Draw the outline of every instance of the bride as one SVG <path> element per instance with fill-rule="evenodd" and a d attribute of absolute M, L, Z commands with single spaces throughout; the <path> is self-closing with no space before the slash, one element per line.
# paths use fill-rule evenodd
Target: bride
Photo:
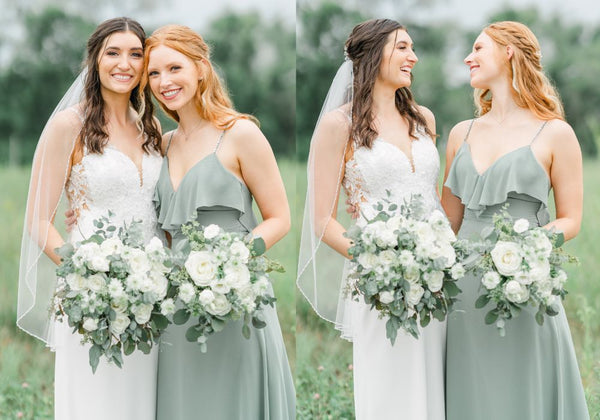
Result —
<path fill-rule="evenodd" d="M 400 333 L 393 347 L 386 337 L 385 321 L 365 303 L 351 300 L 339 291 L 343 288 L 342 266 L 347 268 L 349 240 L 343 235 L 346 229 L 336 219 L 339 192 L 343 185 L 352 207 L 360 209 L 359 225 L 375 215 L 371 205 L 388 196 L 386 190 L 390 190 L 392 202 L 401 203 L 413 193 L 422 194 L 430 208 L 441 208 L 437 191 L 439 159 L 435 144 L 435 124 L 433 115 L 428 109 L 416 104 L 409 89 L 412 78 L 411 72 L 418 59 L 413 50 L 413 43 L 405 27 L 392 20 L 378 19 L 364 22 L 354 28 L 345 45 L 346 57 L 331 87 L 312 138 L 308 166 L 308 188 L 299 261 L 298 286 L 321 317 L 335 323 L 343 337 L 353 342 L 354 389 L 356 418 L 360 420 L 383 419 L 439 420 L 444 418 L 444 380 L 445 324 L 434 320 L 422 332 L 418 341 L 408 334 Z"/>
<path fill-rule="evenodd" d="M 54 270 L 61 258 L 53 251 L 65 242 L 53 224 L 61 196 L 65 191 L 78 222 L 67 241 L 74 242 L 90 236 L 94 231 L 93 220 L 113 211 L 112 221 L 117 224 L 134 219 L 142 220 L 146 240 L 157 234 L 155 214 L 152 199 L 162 160 L 160 153 L 160 128 L 152 116 L 153 108 L 149 93 L 139 89 L 143 66 L 144 29 L 137 22 L 127 18 L 114 18 L 100 24 L 88 40 L 85 69 L 57 107 L 42 133 L 34 155 L 21 252 L 17 325 L 55 350 L 55 418 L 59 420 L 82 419 L 128 419 L 153 420 L 155 416 L 157 353 L 155 349 L 148 355 L 136 352 L 126 358 L 123 370 L 102 360 L 94 375 L 88 363 L 88 346 L 80 344 L 80 337 L 65 323 L 56 322 L 49 315 L 49 308 L 56 285 Z"/>

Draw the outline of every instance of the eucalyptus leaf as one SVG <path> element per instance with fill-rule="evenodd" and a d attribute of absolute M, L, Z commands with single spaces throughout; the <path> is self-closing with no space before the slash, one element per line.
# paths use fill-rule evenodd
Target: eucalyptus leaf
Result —
<path fill-rule="evenodd" d="M 187 329 L 185 335 L 186 339 L 190 342 L 197 342 L 199 337 L 203 334 L 202 333 L 197 327 L 198 326 L 192 326 Z"/>
<path fill-rule="evenodd" d="M 498 318 L 498 313 L 496 310 L 492 310 L 488 312 L 485 317 L 485 323 L 489 325 L 495 323 Z"/>
<path fill-rule="evenodd" d="M 485 294 L 478 297 L 475 303 L 475 307 L 479 309 L 483 308 L 484 307 L 489 303 L 490 299 L 491 298 L 487 295 Z"/>
<path fill-rule="evenodd" d="M 175 312 L 173 316 L 173 320 L 174 324 L 179 325 L 185 324 L 189 319 L 191 314 L 184 309 L 179 309 L 179 310 Z"/>
<path fill-rule="evenodd" d="M 261 319 L 257 316 L 256 316 L 252 318 L 252 324 L 254 328 L 260 329 L 266 327 L 267 324 Z"/>
<path fill-rule="evenodd" d="M 246 324 L 244 324 L 242 328 L 242 335 L 247 339 L 249 339 L 251 334 L 251 332 L 250 327 Z"/>
<path fill-rule="evenodd" d="M 96 370 L 99 363 L 100 356 L 103 354 L 103 350 L 101 346 L 96 345 L 92 345 L 89 350 L 89 361 L 90 365 L 94 374 Z"/>

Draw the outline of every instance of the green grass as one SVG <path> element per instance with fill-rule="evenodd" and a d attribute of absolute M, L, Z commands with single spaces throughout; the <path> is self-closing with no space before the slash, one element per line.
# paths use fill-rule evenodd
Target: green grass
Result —
<path fill-rule="evenodd" d="M 24 214 L 29 177 L 29 168 L 0 167 L 0 225 L 4 231 L 0 238 L 0 341 L 0 419 L 53 419 L 53 393 L 54 355 L 44 344 L 16 328 L 16 311 L 19 256 Z M 296 348 L 295 335 L 296 316 L 295 303 L 296 241 L 291 233 L 268 252 L 269 256 L 281 262 L 286 268 L 286 273 L 272 276 L 277 302 L 277 309 L 290 363 L 294 369 Z M 285 160 L 278 163 L 287 186 L 288 195 L 292 203 L 295 196 L 295 164 Z"/>
<path fill-rule="evenodd" d="M 569 278 L 567 286 L 569 293 L 564 303 L 572 333 L 591 418 L 600 420 L 600 308 L 600 282 L 597 277 L 600 272 L 600 222 L 598 218 L 600 211 L 600 164 L 596 161 L 586 161 L 584 167 L 584 184 L 585 192 L 584 215 L 581 232 L 576 239 L 566 244 L 565 248 L 580 259 L 581 265 L 568 267 Z M 347 367 L 352 363 L 352 346 L 340 338 L 331 325 L 319 319 L 300 295 L 297 299 L 297 373 L 298 419 L 354 419 L 352 393 L 352 376 Z M 305 173 L 303 168 L 298 167 L 298 203 L 304 203 Z M 301 214 L 294 222 L 297 232 L 301 227 Z"/>

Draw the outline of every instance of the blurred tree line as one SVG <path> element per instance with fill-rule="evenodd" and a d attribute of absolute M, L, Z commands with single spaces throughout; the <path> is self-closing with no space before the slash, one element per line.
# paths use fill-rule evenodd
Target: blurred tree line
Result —
<path fill-rule="evenodd" d="M 68 12 L 64 8 L 51 6 L 39 12 L 24 10 L 16 14 L 24 30 L 24 35 L 14 48 L 10 61 L 0 68 L 0 91 L 4 93 L 0 106 L 0 164 L 28 164 L 31 160 L 39 136 L 51 112 L 79 72 L 85 53 L 86 42 L 98 23 L 81 12 Z M 230 92 L 233 102 L 239 111 L 252 114 L 260 120 L 262 129 L 277 154 L 291 156 L 295 151 L 295 32 L 278 20 L 267 21 L 255 12 L 240 14 L 228 12 L 210 23 L 208 30 L 200 32 L 212 49 L 212 60 Z M 174 127 L 157 105 L 157 115 L 165 129 Z M 153 1 L 144 0 L 145 7 L 152 7 Z M 149 35 L 155 28 L 145 26 Z"/>
<path fill-rule="evenodd" d="M 559 90 L 566 110 L 566 119 L 574 128 L 586 157 L 597 157 L 600 135 L 600 84 L 597 79 L 600 72 L 600 26 L 587 27 L 580 23 L 566 22 L 558 16 L 545 18 L 534 8 L 510 9 L 489 16 L 488 21 L 509 20 L 521 21 L 533 30 L 541 44 L 545 71 Z M 439 149 L 443 150 L 448 133 L 455 123 L 473 117 L 475 110 L 467 69 L 461 61 L 470 52 L 472 44 L 479 32 L 465 29 L 458 22 L 448 21 L 423 26 L 399 16 L 387 16 L 407 26 L 420 61 L 413 71 L 414 78 L 412 88 L 417 102 L 431 109 L 436 117 Z M 359 22 L 375 17 L 358 4 L 349 7 L 330 0 L 319 2 L 306 3 L 298 9 L 297 22 L 297 154 L 300 159 L 305 159 L 308 153 L 310 138 L 328 89 L 337 69 L 343 60 L 343 45 L 353 27 Z"/>

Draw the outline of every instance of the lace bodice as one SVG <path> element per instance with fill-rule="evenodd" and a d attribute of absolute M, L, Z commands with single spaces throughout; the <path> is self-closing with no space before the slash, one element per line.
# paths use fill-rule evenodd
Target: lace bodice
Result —
<path fill-rule="evenodd" d="M 385 141 L 381 137 L 375 140 L 371 149 L 364 147 L 357 147 L 352 157 L 346 164 L 343 185 L 351 203 L 360 208 L 362 215 L 367 218 L 375 217 L 376 212 L 372 205 L 388 196 L 386 190 L 391 192 L 390 200 L 395 203 L 400 204 L 412 194 L 420 194 L 424 197 L 426 204 L 432 208 L 440 208 L 439 200 L 436 190 L 440 164 L 438 152 L 430 137 L 420 130 L 417 134 L 418 138 L 412 141 L 411 145 L 412 153 L 412 163 L 406 154 L 394 145 Z"/>
<path fill-rule="evenodd" d="M 158 179 L 162 162 L 162 158 L 158 152 L 144 153 L 141 174 L 133 161 L 125 154 L 111 145 L 107 145 L 102 154 L 85 153 L 81 161 L 73 166 L 67 184 L 66 190 L 72 209 L 77 213 L 77 224 L 74 228 L 71 235 L 71 241 L 80 240 L 84 237 L 89 237 L 94 231 L 93 220 L 106 215 L 109 209 L 115 214 L 110 220 L 117 225 L 134 220 L 142 220 L 145 239 L 148 240 L 157 233 L 155 209 L 152 200 L 156 183 Z"/>

